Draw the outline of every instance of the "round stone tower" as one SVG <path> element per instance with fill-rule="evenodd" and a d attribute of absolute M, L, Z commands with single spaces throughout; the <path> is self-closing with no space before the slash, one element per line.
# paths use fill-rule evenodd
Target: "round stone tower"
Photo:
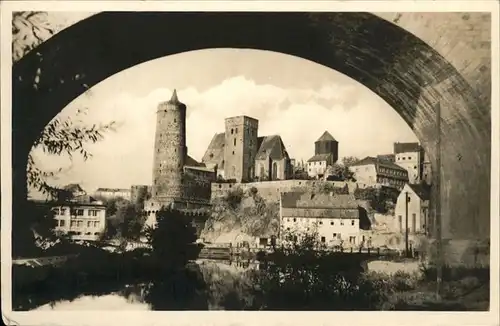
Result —
<path fill-rule="evenodd" d="M 183 198 L 183 168 L 187 154 L 186 141 L 186 105 L 179 101 L 177 95 L 175 89 L 169 101 L 160 103 L 157 110 L 157 118 L 154 153 L 152 198 L 163 205 L 169 205 Z"/>

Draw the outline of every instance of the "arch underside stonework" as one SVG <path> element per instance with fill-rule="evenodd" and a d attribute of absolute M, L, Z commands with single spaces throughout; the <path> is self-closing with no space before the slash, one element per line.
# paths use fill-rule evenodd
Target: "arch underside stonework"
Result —
<path fill-rule="evenodd" d="M 440 198 L 443 224 L 443 238 L 451 240 L 447 256 L 450 261 L 464 261 L 464 249 L 477 240 L 490 238 L 490 154 L 491 146 L 490 17 L 481 13 L 469 13 L 467 17 L 459 13 L 433 13 L 417 14 L 325 13 L 119 13 L 99 13 L 60 32 L 31 52 L 13 66 L 13 185 L 14 219 L 26 198 L 26 160 L 33 143 L 47 123 L 74 99 L 94 85 L 123 70 L 144 62 L 165 56 L 194 50 L 214 48 L 246 48 L 273 51 L 304 58 L 338 71 L 356 80 L 377 94 L 399 113 L 416 134 L 430 158 L 433 170 L 436 171 L 436 106 L 440 105 L 442 114 L 441 133 L 441 157 L 440 194 L 433 192 L 431 206 Z M 444 21 L 450 22 L 447 27 L 436 27 Z M 39 70 L 37 88 L 32 86 Z M 448 44 L 457 44 L 457 48 L 447 49 Z M 415 23 L 420 18 L 422 30 Z M 464 44 L 469 45 L 464 52 Z"/>

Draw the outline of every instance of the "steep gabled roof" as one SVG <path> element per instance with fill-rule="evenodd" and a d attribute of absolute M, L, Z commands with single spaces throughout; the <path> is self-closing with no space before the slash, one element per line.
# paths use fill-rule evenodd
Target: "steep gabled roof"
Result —
<path fill-rule="evenodd" d="M 335 138 L 327 131 L 325 131 L 322 135 L 316 142 L 333 141 L 337 142 L 336 141 Z"/>
<path fill-rule="evenodd" d="M 270 136 L 258 137 L 258 147 L 259 149 L 256 156 L 256 160 L 263 160 L 269 157 L 273 160 L 280 160 L 284 158 L 288 158 L 288 154 L 282 141 L 281 137 L 278 135 L 274 135 Z"/>
<path fill-rule="evenodd" d="M 425 200 L 429 200 L 430 198 L 430 193 L 431 189 L 429 185 L 421 184 L 408 184 L 408 185 L 417 195 L 420 199 Z"/>
<path fill-rule="evenodd" d="M 205 163 L 217 164 L 219 169 L 224 169 L 224 155 L 225 137 L 225 133 L 216 133 L 210 143 L 202 159 L 202 162 Z"/>

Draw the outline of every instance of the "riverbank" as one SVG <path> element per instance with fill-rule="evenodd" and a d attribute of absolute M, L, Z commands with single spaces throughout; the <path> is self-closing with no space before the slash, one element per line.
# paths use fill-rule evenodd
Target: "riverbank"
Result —
<path fill-rule="evenodd" d="M 487 310 L 489 302 L 489 269 L 445 269 L 442 300 L 435 300 L 435 270 L 422 268 L 418 261 L 404 260 L 399 262 L 376 260 L 363 264 L 365 258 L 361 254 L 340 253 L 321 258 L 309 253 L 279 257 L 259 261 L 255 259 L 221 261 L 197 259 L 175 273 L 165 273 L 153 258 L 151 250 L 139 249 L 122 253 L 111 253 L 99 248 L 85 248 L 79 256 L 64 263 L 60 267 L 48 266 L 39 267 L 13 266 L 13 308 L 18 311 L 31 310 L 47 304 L 52 305 L 62 302 L 70 302 L 79 298 L 91 297 L 124 296 L 127 288 L 139 287 L 136 301 L 149 304 L 151 310 L 189 309 L 202 310 L 382 310 Z M 184 293 L 182 300 L 174 293 Z M 66 303 L 60 307 L 70 307 Z M 99 308 L 106 309 L 105 305 Z"/>

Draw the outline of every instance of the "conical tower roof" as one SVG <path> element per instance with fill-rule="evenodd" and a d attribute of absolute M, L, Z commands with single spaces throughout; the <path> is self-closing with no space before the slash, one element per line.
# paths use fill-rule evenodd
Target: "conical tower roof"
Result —
<path fill-rule="evenodd" d="M 323 134 L 316 142 L 332 141 L 336 141 L 336 140 L 328 131 L 325 131 Z"/>
<path fill-rule="evenodd" d="M 175 88 L 172 94 L 171 99 L 167 102 L 170 104 L 184 104 L 180 102 L 177 95 L 176 89 Z"/>

